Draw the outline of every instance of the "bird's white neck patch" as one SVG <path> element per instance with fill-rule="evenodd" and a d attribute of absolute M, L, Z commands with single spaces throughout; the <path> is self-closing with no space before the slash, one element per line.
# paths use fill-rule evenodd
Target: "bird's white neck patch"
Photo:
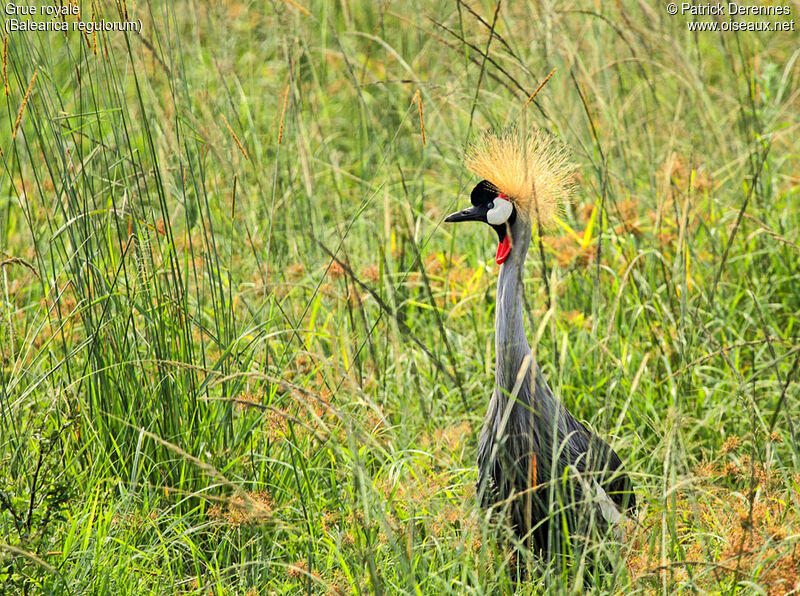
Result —
<path fill-rule="evenodd" d="M 501 225 L 507 221 L 513 211 L 513 206 L 511 202 L 499 196 L 493 200 L 494 207 L 487 212 L 487 222 L 492 225 Z"/>

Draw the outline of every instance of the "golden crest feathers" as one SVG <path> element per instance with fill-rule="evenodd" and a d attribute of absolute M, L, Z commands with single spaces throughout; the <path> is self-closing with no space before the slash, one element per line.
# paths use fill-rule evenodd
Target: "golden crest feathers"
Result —
<path fill-rule="evenodd" d="M 528 132 L 512 129 L 499 133 L 487 133 L 468 149 L 465 159 L 465 166 L 478 176 L 487 180 L 515 204 L 518 214 L 534 224 L 545 228 L 551 225 L 572 185 L 574 167 L 567 162 L 567 152 L 550 137 L 541 132 Z"/>

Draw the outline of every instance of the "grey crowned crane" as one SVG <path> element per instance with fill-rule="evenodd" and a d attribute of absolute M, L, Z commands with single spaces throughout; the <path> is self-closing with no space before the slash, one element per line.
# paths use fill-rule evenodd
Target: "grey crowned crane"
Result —
<path fill-rule="evenodd" d="M 615 527 L 636 504 L 630 480 L 622 470 L 621 460 L 608 444 L 573 416 L 552 392 L 535 361 L 525 333 L 523 302 L 523 272 L 534 225 L 539 231 L 550 226 L 570 186 L 572 172 L 563 150 L 542 134 L 516 131 L 486 135 L 467 151 L 466 166 L 481 179 L 471 192 L 471 207 L 447 216 L 446 222 L 478 221 L 489 225 L 500 239 L 495 260 L 500 265 L 496 291 L 495 344 L 496 356 L 495 381 L 479 440 L 477 493 L 482 506 L 506 512 L 512 529 L 522 545 L 533 548 L 546 558 L 576 552 L 581 540 L 596 528 L 602 531 Z"/>

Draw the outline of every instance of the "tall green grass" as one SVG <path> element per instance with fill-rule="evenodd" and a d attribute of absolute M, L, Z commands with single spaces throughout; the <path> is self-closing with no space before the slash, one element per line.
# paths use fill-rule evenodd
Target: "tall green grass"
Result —
<path fill-rule="evenodd" d="M 611 441 L 634 479 L 642 507 L 624 545 L 602 545 L 613 564 L 596 589 L 636 593 L 790 591 L 798 580 L 798 388 L 799 336 L 798 55 L 796 34 L 689 34 L 683 18 L 646 3 L 230 2 L 80 3 L 83 16 L 118 20 L 122 9 L 143 23 L 142 34 L 13 33 L 7 37 L 0 188 L 0 417 L 0 590 L 9 593 L 496 593 L 512 590 L 515 565 L 531 570 L 523 593 L 580 591 L 584 569 L 511 558 L 502 536 L 473 500 L 475 446 L 493 375 L 494 248 L 486 229 L 441 227 L 443 215 L 464 205 L 474 182 L 461 163 L 464 147 L 484 129 L 512 124 L 544 127 L 571 148 L 580 178 L 558 227 L 529 256 L 527 328 L 546 376 L 573 413 Z M 526 100 L 553 67 L 557 72 L 531 103 Z"/>

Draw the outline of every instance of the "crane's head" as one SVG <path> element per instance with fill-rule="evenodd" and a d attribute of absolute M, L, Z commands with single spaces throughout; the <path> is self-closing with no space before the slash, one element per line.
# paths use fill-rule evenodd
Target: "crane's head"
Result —
<path fill-rule="evenodd" d="M 552 225 L 561 202 L 568 193 L 571 183 L 573 167 L 567 162 L 566 152 L 549 137 L 539 132 L 511 129 L 498 134 L 486 134 L 468 150 L 465 161 L 468 168 L 483 179 L 471 192 L 472 207 L 447 216 L 446 222 L 479 221 L 489 224 L 497 232 L 499 239 L 496 261 L 500 265 L 508 258 L 515 240 L 514 234 L 524 232 L 529 237 L 534 224 L 538 230 Z"/>
<path fill-rule="evenodd" d="M 496 262 L 501 265 L 507 258 L 511 250 L 511 226 L 515 223 L 517 216 L 516 208 L 506 195 L 501 192 L 489 181 L 483 180 L 475 186 L 471 194 L 472 207 L 463 210 L 449 215 L 444 221 L 449 222 L 476 221 L 487 223 L 497 232 L 499 240 L 496 256 Z"/>

